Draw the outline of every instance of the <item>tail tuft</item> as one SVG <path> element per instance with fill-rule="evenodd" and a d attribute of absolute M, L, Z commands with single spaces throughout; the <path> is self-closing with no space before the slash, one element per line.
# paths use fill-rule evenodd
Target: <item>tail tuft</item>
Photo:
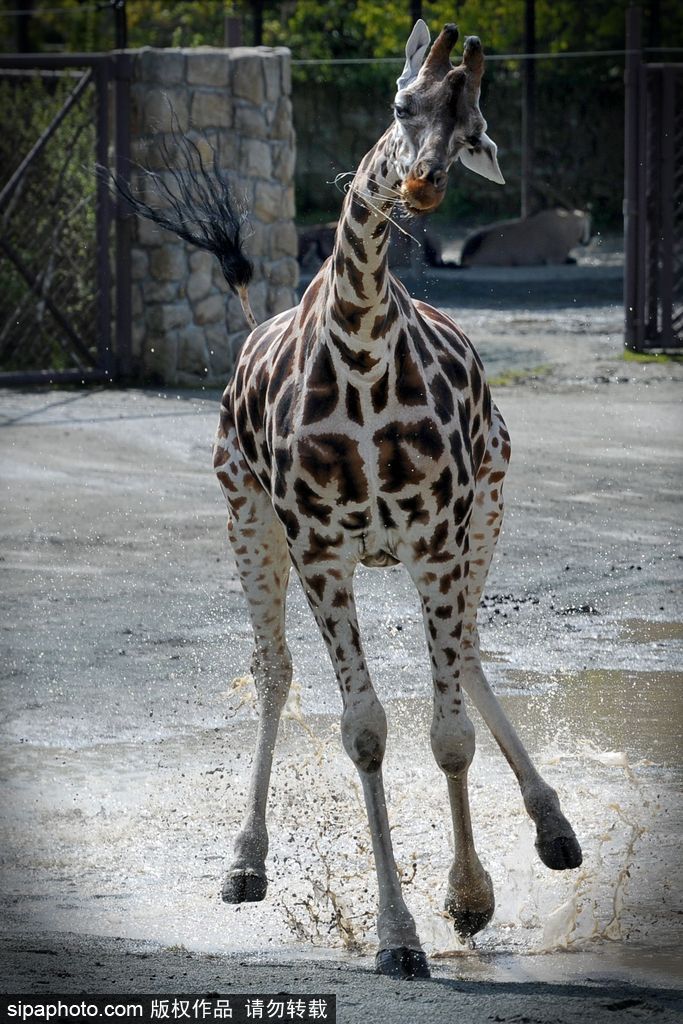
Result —
<path fill-rule="evenodd" d="M 212 150 L 213 166 L 208 170 L 196 144 L 180 132 L 174 115 L 173 142 L 182 160 L 173 159 L 164 139 L 160 152 L 167 171 L 163 175 L 138 166 L 144 180 L 164 202 L 164 208 L 153 206 L 132 191 L 128 183 L 114 176 L 110 176 L 115 188 L 126 200 L 137 214 L 150 220 L 192 244 L 216 256 L 229 287 L 240 297 L 246 317 L 252 326 L 256 325 L 248 303 L 247 288 L 253 276 L 253 265 L 243 248 L 243 229 L 247 220 L 246 211 L 240 207 L 225 175 L 219 166 L 216 151 Z"/>

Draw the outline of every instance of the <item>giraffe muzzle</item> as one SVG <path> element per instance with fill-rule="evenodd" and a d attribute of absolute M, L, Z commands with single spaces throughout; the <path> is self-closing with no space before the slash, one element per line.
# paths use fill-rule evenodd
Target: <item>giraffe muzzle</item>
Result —
<path fill-rule="evenodd" d="M 411 173 L 402 184 L 402 196 L 405 204 L 410 212 L 419 213 L 428 213 L 437 209 L 444 197 L 448 180 L 447 172 L 439 170 L 431 172 L 427 175 L 418 177 Z"/>

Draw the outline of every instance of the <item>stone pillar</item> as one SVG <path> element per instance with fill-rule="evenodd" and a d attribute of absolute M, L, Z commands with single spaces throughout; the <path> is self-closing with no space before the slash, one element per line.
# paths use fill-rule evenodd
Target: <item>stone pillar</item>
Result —
<path fill-rule="evenodd" d="M 131 149 L 133 161 L 154 171 L 163 170 L 162 146 L 174 155 L 172 113 L 177 117 L 176 127 L 194 141 L 205 157 L 214 149 L 237 197 L 249 211 L 249 224 L 245 226 L 246 248 L 256 267 L 249 297 L 258 322 L 296 304 L 297 238 L 294 222 L 294 176 L 295 148 L 291 106 L 290 52 L 284 48 L 251 48 L 217 49 L 204 47 L 195 49 L 145 49 L 132 52 Z M 139 379 L 173 385 L 223 386 L 241 344 L 248 332 L 238 299 L 230 292 L 215 258 L 141 218 L 136 218 L 131 247 L 133 290 L 133 356 Z M 141 190 L 142 174 L 133 172 L 133 189 Z"/>

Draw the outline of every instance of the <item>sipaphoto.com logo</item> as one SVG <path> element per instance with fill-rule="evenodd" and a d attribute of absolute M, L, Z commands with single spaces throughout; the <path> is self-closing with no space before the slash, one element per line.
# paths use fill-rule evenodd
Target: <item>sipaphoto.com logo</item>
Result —
<path fill-rule="evenodd" d="M 143 1006 L 138 1003 L 114 1003 L 92 1002 L 84 1000 L 76 1002 L 58 1000 L 54 1001 L 8 1001 L 5 1010 L 8 1018 L 24 1021 L 37 1019 L 48 1020 L 58 1019 L 67 1020 L 75 1020 L 93 1018 L 141 1019 L 144 1013 Z"/>

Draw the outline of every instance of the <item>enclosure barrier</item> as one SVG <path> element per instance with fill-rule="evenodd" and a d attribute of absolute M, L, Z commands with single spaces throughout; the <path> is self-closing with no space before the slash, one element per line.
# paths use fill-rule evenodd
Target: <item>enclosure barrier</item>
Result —
<path fill-rule="evenodd" d="M 683 64 L 644 63 L 641 52 L 641 11 L 631 7 L 627 13 L 627 32 L 624 218 L 625 248 L 624 300 L 625 310 L 625 346 L 636 351 L 681 351 L 683 347 Z"/>
<path fill-rule="evenodd" d="M 0 385 L 108 381 L 127 370 L 130 348 L 130 319 L 127 303 L 127 251 L 125 222 L 121 208 L 112 208 L 106 183 L 95 176 L 95 164 L 108 164 L 110 150 L 114 155 L 114 168 L 121 172 L 128 167 L 127 94 L 127 58 L 125 54 L 75 54 L 67 55 L 0 55 L 4 131 L 0 140 L 0 163 L 6 176 L 0 184 Z M 110 252 L 112 218 L 115 222 L 114 254 Z"/>
<path fill-rule="evenodd" d="M 135 191 L 148 187 L 139 165 L 167 176 L 163 154 L 174 160 L 173 126 L 193 140 L 210 163 L 213 151 L 250 215 L 248 247 L 256 268 L 251 303 L 259 321 L 295 304 L 297 238 L 294 223 L 294 134 L 292 122 L 289 50 L 261 48 L 144 50 L 97 54 L 0 56 L 0 87 L 6 91 L 4 122 L 16 112 L 17 132 L 6 130 L 0 144 L 0 311 L 0 385 L 128 380 L 180 385 L 223 384 L 247 330 L 239 303 L 226 294 L 227 288 L 215 260 L 148 223 L 138 223 L 121 199 L 114 199 L 104 177 L 94 174 L 98 164 L 130 180 Z"/>

